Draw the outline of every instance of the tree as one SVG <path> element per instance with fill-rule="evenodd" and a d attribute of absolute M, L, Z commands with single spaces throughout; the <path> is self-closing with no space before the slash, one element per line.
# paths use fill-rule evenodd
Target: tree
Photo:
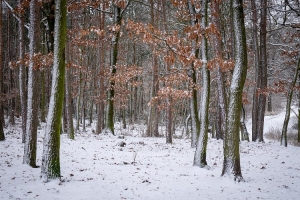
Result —
<path fill-rule="evenodd" d="M 49 110 L 47 118 L 47 123 L 45 132 L 42 163 L 41 174 L 42 177 L 46 182 L 52 179 L 60 179 L 61 176 L 60 171 L 60 143 L 61 121 L 62 113 L 63 109 L 64 93 L 65 69 L 65 55 L 66 33 L 67 28 L 66 25 L 67 16 L 66 13 L 66 0 L 56 0 L 55 21 L 54 44 L 54 59 L 52 75 L 52 86 L 51 93 Z"/>
<path fill-rule="evenodd" d="M 2 77 L 3 77 L 2 73 L 3 69 L 2 62 L 3 64 L 2 59 L 2 49 L 3 45 L 2 34 L 2 0 L 0 2 L 0 12 L 1 10 L 0 17 L 0 141 L 6 140 L 5 139 L 5 135 L 3 129 L 2 121 L 2 117 L 1 116 L 3 115 L 2 111 L 1 107 L 2 109 L 2 97 L 1 99 L 2 93 L 2 80 L 3 82 Z"/>
<path fill-rule="evenodd" d="M 287 129 L 290 117 L 290 113 L 292 98 L 294 89 L 298 76 L 298 75 L 300 68 L 300 56 L 298 59 L 298 62 L 294 76 L 294 77 L 290 86 L 288 93 L 287 101 L 286 106 L 286 112 L 284 121 L 282 130 L 281 139 L 281 145 L 285 145 L 283 146 L 287 147 Z"/>
<path fill-rule="evenodd" d="M 208 69 L 207 70 L 208 54 L 208 43 L 205 34 L 202 35 L 201 52 L 203 65 L 202 66 L 202 90 L 201 94 L 200 117 L 200 133 L 197 141 L 197 145 L 194 157 L 194 166 L 205 167 L 207 166 L 206 155 L 206 151 L 208 136 L 208 112 L 209 108 L 210 90 L 210 73 Z M 207 14 L 208 2 L 207 0 L 203 0 L 202 3 L 201 9 L 202 19 L 201 26 L 204 31 L 207 26 L 207 18 L 208 18 Z"/>
<path fill-rule="evenodd" d="M 115 84 L 115 80 L 114 80 L 116 72 L 118 53 L 118 47 L 120 35 L 121 24 L 122 20 L 122 16 L 125 10 L 129 4 L 129 1 L 122 10 L 122 7 L 121 9 L 122 1 L 120 1 L 119 4 L 113 3 L 113 13 L 114 17 L 113 18 L 114 22 L 114 26 L 113 35 L 111 41 L 110 63 L 111 71 L 111 78 L 109 82 L 109 85 L 107 103 L 108 104 L 107 111 L 106 126 L 105 131 L 107 131 L 113 134 L 114 134 L 114 110 Z"/>
<path fill-rule="evenodd" d="M 226 124 L 226 116 L 227 108 L 226 97 L 223 73 L 221 68 L 222 64 L 222 40 L 221 35 L 220 14 L 219 1 L 217 0 L 213 0 L 212 3 L 212 8 L 213 12 L 212 19 L 218 31 L 218 32 L 217 36 L 216 33 L 214 37 L 215 57 L 220 61 L 216 63 L 218 64 L 216 71 L 217 69 L 217 83 L 218 97 L 218 101 L 219 107 L 217 111 L 218 114 L 217 119 L 218 117 L 218 122 L 220 122 L 220 126 L 218 123 L 218 128 L 217 139 L 222 138 L 223 138 L 223 133 L 225 132 Z"/>
<path fill-rule="evenodd" d="M 235 181 L 239 181 L 243 180 L 240 164 L 239 141 L 239 134 L 240 116 L 242 105 L 242 94 L 247 72 L 247 57 L 245 25 L 244 21 L 243 2 L 242 0 L 231 0 L 230 5 L 232 14 L 234 29 L 234 35 L 235 43 L 234 47 L 235 59 L 235 65 L 229 91 L 229 97 L 227 119 L 226 126 L 226 130 L 224 140 L 224 159 L 223 163 L 222 176 L 226 175 L 233 176 Z"/>
<path fill-rule="evenodd" d="M 22 143 L 25 143 L 26 129 L 26 124 L 27 104 L 26 85 L 26 70 L 24 64 L 25 63 L 20 62 L 19 69 L 19 85 L 21 109 L 22 125 Z M 22 12 L 20 11 L 19 13 L 20 15 L 18 27 L 19 31 L 19 59 L 21 62 L 24 58 L 25 49 L 24 34 L 24 17 Z M 19 0 L 19 5 L 21 10 L 21 7 L 23 0 Z"/>
<path fill-rule="evenodd" d="M 40 26 L 39 22 L 40 14 L 40 9 L 39 5 L 38 0 L 32 0 L 30 3 L 30 18 L 29 37 L 30 41 L 29 50 L 29 54 L 28 89 L 28 93 L 26 125 L 26 131 L 24 151 L 23 163 L 31 166 L 32 167 L 37 167 L 36 164 L 37 128 L 38 124 L 38 110 L 39 104 L 38 99 L 39 83 L 38 85 L 39 77 L 39 63 L 35 62 L 35 55 L 39 53 L 40 31 Z"/>
<path fill-rule="evenodd" d="M 192 79 L 193 86 L 192 91 L 192 96 L 190 100 L 190 106 L 191 118 L 192 126 L 191 141 L 191 145 L 192 147 L 196 147 L 197 139 L 199 135 L 200 131 L 200 123 L 198 115 L 197 95 L 197 91 L 195 87 L 197 83 L 196 74 L 194 63 L 192 63 L 190 68 L 188 72 L 188 76 Z M 190 19 L 192 27 L 195 27 L 198 22 L 196 15 L 195 7 L 194 6 L 190 0 L 188 0 L 187 3 L 188 8 L 191 19 Z M 196 41 L 192 41 L 192 53 L 197 59 L 199 51 L 196 47 Z"/>
<path fill-rule="evenodd" d="M 266 103 L 266 95 L 261 91 L 265 91 L 267 87 L 267 41 L 266 36 L 267 38 L 267 32 L 266 28 L 267 24 L 267 0 L 262 0 L 261 3 L 261 12 L 260 33 L 260 60 L 258 72 L 258 79 L 260 79 L 258 87 L 261 92 L 259 94 L 258 98 L 258 102 L 257 129 L 257 133 L 258 141 L 260 142 L 264 142 L 263 135 L 264 120 Z"/>
<path fill-rule="evenodd" d="M 146 135 L 149 137 L 153 136 L 157 137 L 159 136 L 158 129 L 158 102 L 154 102 L 154 103 L 150 105 L 147 124 Z M 152 65 L 152 75 L 151 94 L 151 98 L 155 98 L 157 95 L 159 88 L 159 72 L 158 57 L 156 54 L 156 50 L 154 46 L 152 52 L 153 50 Z M 151 20 L 151 24 L 155 29 L 156 27 L 156 20 L 154 9 L 155 11 L 153 0 L 149 0 L 150 4 Z"/>

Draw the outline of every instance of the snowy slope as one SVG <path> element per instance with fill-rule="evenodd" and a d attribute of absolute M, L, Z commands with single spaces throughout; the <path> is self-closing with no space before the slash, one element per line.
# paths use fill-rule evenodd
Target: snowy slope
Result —
<path fill-rule="evenodd" d="M 69 140 L 64 134 L 61 138 L 61 161 L 62 181 L 53 181 L 49 183 L 43 183 L 40 179 L 40 168 L 34 169 L 22 164 L 23 146 L 19 128 L 9 128 L 5 130 L 7 140 L 0 143 L 0 199 L 33 199 L 50 200 L 54 199 L 93 200 L 137 199 L 154 200 L 162 199 L 167 200 L 176 199 L 181 200 L 194 199 L 300 199 L 300 151 L 299 147 L 290 146 L 286 149 L 275 142 L 268 142 L 264 144 L 251 142 L 241 142 L 241 161 L 242 171 L 245 182 L 237 183 L 226 177 L 220 177 L 222 166 L 222 140 L 209 139 L 207 154 L 207 160 L 211 170 L 202 169 L 192 166 L 194 149 L 190 148 L 190 141 L 186 139 L 175 139 L 173 145 L 165 145 L 165 138 L 147 138 L 139 136 L 141 127 L 136 126 L 135 130 L 121 131 L 126 134 L 125 139 L 119 139 L 115 137 L 102 135 L 96 136 L 90 131 L 76 135 L 76 141 Z M 42 141 L 43 131 L 39 131 L 37 165 L 41 164 Z M 274 115 L 266 124 L 274 124 L 277 119 Z M 123 147 L 116 146 L 120 141 L 124 141 L 127 145 Z"/>

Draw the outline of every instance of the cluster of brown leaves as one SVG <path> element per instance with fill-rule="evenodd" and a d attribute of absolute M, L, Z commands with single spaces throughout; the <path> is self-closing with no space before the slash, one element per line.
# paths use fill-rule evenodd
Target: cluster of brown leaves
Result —
<path fill-rule="evenodd" d="M 34 54 L 32 58 L 33 65 L 33 69 L 35 70 L 45 68 L 50 68 L 53 64 L 53 53 L 46 54 L 44 55 L 40 53 L 36 53 L 38 54 Z M 25 54 L 24 59 L 22 60 L 15 61 L 11 61 L 9 64 L 11 68 L 15 68 L 19 66 L 19 65 L 23 65 L 28 67 L 30 63 L 30 59 L 29 54 Z"/>
<path fill-rule="evenodd" d="M 17 15 L 23 15 L 28 7 L 29 7 L 30 1 L 31 0 L 23 0 L 22 3 L 15 8 L 14 11 Z"/>

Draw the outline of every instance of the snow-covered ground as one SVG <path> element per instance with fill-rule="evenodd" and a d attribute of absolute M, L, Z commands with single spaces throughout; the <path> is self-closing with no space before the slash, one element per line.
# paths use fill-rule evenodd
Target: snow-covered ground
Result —
<path fill-rule="evenodd" d="M 40 178 L 40 168 L 34 169 L 22 164 L 23 146 L 21 139 L 20 129 L 12 127 L 5 129 L 6 140 L 0 143 L 0 199 L 30 199 L 53 200 L 58 199 L 67 200 L 107 200 L 128 199 L 157 200 L 162 199 L 166 200 L 213 199 L 290 199 L 300 199 L 300 148 L 289 145 L 286 149 L 274 141 L 265 141 L 267 143 L 241 142 L 241 162 L 242 172 L 245 182 L 237 183 L 227 177 L 221 177 L 223 152 L 221 140 L 209 139 L 207 153 L 207 160 L 212 169 L 208 170 L 192 166 L 194 149 L 190 148 L 190 141 L 186 139 L 174 139 L 174 145 L 165 145 L 165 138 L 149 138 L 141 137 L 142 127 L 136 126 L 134 130 L 124 130 L 120 131 L 125 135 L 125 139 L 104 135 L 94 135 L 90 128 L 87 132 L 76 135 L 76 140 L 71 141 L 63 134 L 61 138 L 61 167 L 62 181 L 54 181 L 47 183 L 43 183 Z M 284 112 L 278 115 L 266 117 L 266 130 L 277 123 L 282 124 Z M 37 164 L 41 166 L 42 139 L 43 133 L 41 129 L 38 140 Z M 117 145 L 120 141 L 124 141 L 127 145 L 123 148 Z M 247 123 L 249 132 L 251 123 Z"/>

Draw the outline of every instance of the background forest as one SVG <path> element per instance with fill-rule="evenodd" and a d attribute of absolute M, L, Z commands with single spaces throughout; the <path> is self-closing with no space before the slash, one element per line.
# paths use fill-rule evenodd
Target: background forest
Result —
<path fill-rule="evenodd" d="M 175 138 L 188 138 L 191 147 L 195 148 L 193 165 L 208 169 L 207 154 L 208 137 L 223 141 L 223 157 L 222 176 L 228 176 L 237 181 L 244 181 L 240 164 L 240 141 L 265 142 L 264 127 L 265 115 L 277 115 L 279 111 L 286 110 L 283 126 L 279 133 L 281 145 L 288 146 L 288 137 L 293 144 L 299 145 L 300 139 L 300 123 L 296 123 L 298 132 L 289 138 L 288 125 L 291 112 L 295 112 L 291 107 L 298 108 L 300 103 L 299 97 L 300 41 L 300 0 L 294 0 L 228 1 L 216 0 L 72 0 L 2 0 L 0 18 L 0 89 L 1 93 L 0 116 L 0 140 L 5 140 L 5 131 L 12 127 L 21 126 L 20 140 L 24 145 L 23 163 L 35 168 L 37 167 L 38 130 L 43 128 L 43 152 L 41 164 L 42 176 L 45 182 L 61 178 L 60 165 L 60 135 L 65 133 L 70 140 L 76 139 L 77 135 L 91 132 L 96 135 L 115 135 L 122 139 L 124 134 L 120 135 L 122 129 L 134 131 L 134 125 L 144 127 L 139 135 L 147 137 L 165 137 L 166 144 L 172 144 Z M 247 120 L 251 121 L 251 127 L 245 125 Z M 295 114 L 299 120 L 300 110 Z"/>

